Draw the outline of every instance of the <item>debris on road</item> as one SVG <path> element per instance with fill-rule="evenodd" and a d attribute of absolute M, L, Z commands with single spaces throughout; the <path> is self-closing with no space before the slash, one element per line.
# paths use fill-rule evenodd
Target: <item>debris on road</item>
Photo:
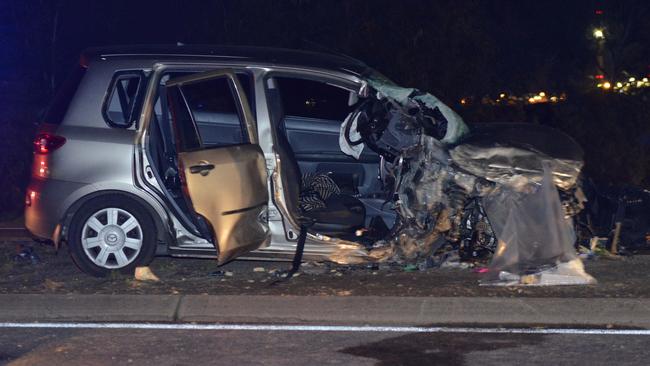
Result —
<path fill-rule="evenodd" d="M 585 285 L 596 284 L 596 280 L 591 276 L 585 272 L 584 267 L 581 260 L 577 258 L 570 261 L 560 263 L 551 268 L 534 273 L 521 275 L 505 271 L 498 272 L 498 279 L 494 280 L 484 280 L 479 283 L 483 286 L 547 286 L 570 285 Z"/>
<path fill-rule="evenodd" d="M 223 277 L 225 275 L 225 271 L 221 270 L 216 270 L 209 273 L 208 276 L 213 277 Z"/>
<path fill-rule="evenodd" d="M 40 263 L 40 258 L 37 254 L 32 247 L 26 247 L 20 246 L 18 254 L 14 255 L 13 261 L 19 263 L 29 263 L 33 265 Z"/>
<path fill-rule="evenodd" d="M 150 267 L 146 266 L 148 267 L 136 267 L 134 276 L 135 280 L 140 281 L 146 281 L 157 282 L 161 280 L 151 271 Z"/>
<path fill-rule="evenodd" d="M 267 274 L 253 272 L 253 268 L 261 265 L 253 261 L 234 261 L 220 268 L 210 259 L 190 259 L 179 261 L 169 257 L 161 257 L 152 263 L 151 270 L 160 278 L 160 282 L 136 281 L 132 275 L 117 273 L 113 276 L 102 278 L 83 276 L 73 264 L 70 257 L 56 253 L 53 246 L 36 247 L 42 260 L 38 265 L 18 265 L 13 262 L 13 245 L 0 258 L 0 293 L 31 293 L 128 294 L 172 294 L 176 291 L 181 294 L 240 295 L 289 295 L 334 296 L 339 292 L 352 291 L 355 296 L 423 296 L 446 297 L 464 296 L 543 297 L 618 297 L 645 298 L 650 297 L 650 284 L 647 280 L 647 269 L 650 265 L 650 256 L 642 255 L 623 257 L 619 260 L 605 260 L 601 259 L 586 261 L 585 266 L 588 272 L 598 278 L 598 286 L 480 286 L 479 280 L 486 276 L 478 273 L 487 266 L 477 263 L 473 269 L 434 268 L 423 271 L 403 272 L 404 265 L 392 263 L 379 263 L 379 270 L 370 270 L 367 264 L 357 265 L 338 265 L 327 262 L 309 262 L 307 268 L 315 263 L 321 274 L 310 274 L 305 271 L 287 286 L 269 286 L 276 278 L 269 273 L 285 269 L 286 262 L 264 262 Z M 46 278 L 63 285 L 55 290 L 47 290 L 44 284 Z M 211 277 L 206 274 L 216 270 L 224 271 L 223 277 Z M 232 277 L 225 277 L 225 271 L 234 273 Z M 252 279 L 256 283 L 248 283 Z"/>
<path fill-rule="evenodd" d="M 305 262 L 301 267 L 301 272 L 307 275 L 321 275 L 325 274 L 329 271 L 327 266 L 324 264 L 320 262 Z"/>
<path fill-rule="evenodd" d="M 65 285 L 61 282 L 59 282 L 46 278 L 43 284 L 44 284 L 44 287 L 49 290 L 57 290 L 63 287 Z"/>

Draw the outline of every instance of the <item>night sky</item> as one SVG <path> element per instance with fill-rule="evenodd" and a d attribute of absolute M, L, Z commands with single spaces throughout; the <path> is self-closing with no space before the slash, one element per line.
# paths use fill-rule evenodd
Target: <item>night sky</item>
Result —
<path fill-rule="evenodd" d="M 428 0 L 387 1 L 383 0 L 365 1 L 269 0 L 265 1 L 188 1 L 170 0 L 148 1 L 98 1 L 64 0 L 23 1 L 9 0 L 0 5 L 3 35 L 3 72 L 15 69 L 28 74 L 56 72 L 58 80 L 84 47 L 113 44 L 174 43 L 244 44 L 328 50 L 345 53 L 361 59 L 399 82 L 430 90 L 444 98 L 470 94 L 494 93 L 496 88 L 522 93 L 532 89 L 565 89 L 580 76 L 585 76 L 594 56 L 589 36 L 591 27 L 605 18 L 609 21 L 627 20 L 629 8 L 647 11 L 648 6 L 642 1 L 604 3 L 596 1 L 432 1 Z M 599 9 L 605 12 L 600 18 L 594 12 Z M 644 53 L 648 60 L 647 38 Z"/>

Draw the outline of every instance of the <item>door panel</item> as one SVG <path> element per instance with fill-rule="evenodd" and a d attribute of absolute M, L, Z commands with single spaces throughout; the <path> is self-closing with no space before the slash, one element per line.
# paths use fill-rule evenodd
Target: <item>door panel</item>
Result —
<path fill-rule="evenodd" d="M 224 263 L 239 255 L 261 247 L 271 239 L 266 215 L 268 199 L 267 174 L 263 152 L 257 142 L 256 124 L 246 98 L 234 72 L 224 70 L 215 72 L 200 73 L 171 80 L 166 85 L 178 149 L 177 156 L 184 186 L 184 193 L 195 213 L 209 222 L 213 230 L 213 240 L 219 254 L 219 263 Z"/>
<path fill-rule="evenodd" d="M 219 250 L 219 262 L 223 263 L 239 255 L 258 248 L 267 241 L 270 234 L 266 220 L 266 213 L 268 200 L 267 177 L 264 157 L 260 145 L 246 144 L 243 145 L 179 153 L 179 158 L 184 170 L 189 194 L 194 210 L 205 218 L 212 224 Z M 202 165 L 208 168 L 201 171 Z"/>

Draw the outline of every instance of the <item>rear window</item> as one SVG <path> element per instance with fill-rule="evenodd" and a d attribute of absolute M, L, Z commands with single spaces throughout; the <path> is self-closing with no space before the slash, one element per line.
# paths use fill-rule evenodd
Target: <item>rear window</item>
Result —
<path fill-rule="evenodd" d="M 127 128 L 131 126 L 137 116 L 137 112 L 138 98 L 143 87 L 144 81 L 144 76 L 143 71 L 122 71 L 115 74 L 109 88 L 102 112 L 107 123 L 112 127 Z"/>
<path fill-rule="evenodd" d="M 61 124 L 77 89 L 85 73 L 86 68 L 80 65 L 76 65 L 74 69 L 70 73 L 56 93 L 45 115 L 44 123 L 57 125 Z"/>

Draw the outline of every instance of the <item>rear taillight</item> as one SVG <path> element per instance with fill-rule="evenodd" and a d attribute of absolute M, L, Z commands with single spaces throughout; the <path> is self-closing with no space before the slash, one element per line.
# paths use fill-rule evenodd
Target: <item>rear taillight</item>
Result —
<path fill-rule="evenodd" d="M 32 190 L 28 190 L 26 194 L 25 205 L 28 207 L 32 206 L 32 203 L 35 201 L 36 197 L 36 192 Z"/>
<path fill-rule="evenodd" d="M 64 137 L 48 133 L 42 133 L 37 135 L 33 142 L 34 148 L 35 153 L 40 154 L 48 154 L 64 145 L 66 141 Z"/>

